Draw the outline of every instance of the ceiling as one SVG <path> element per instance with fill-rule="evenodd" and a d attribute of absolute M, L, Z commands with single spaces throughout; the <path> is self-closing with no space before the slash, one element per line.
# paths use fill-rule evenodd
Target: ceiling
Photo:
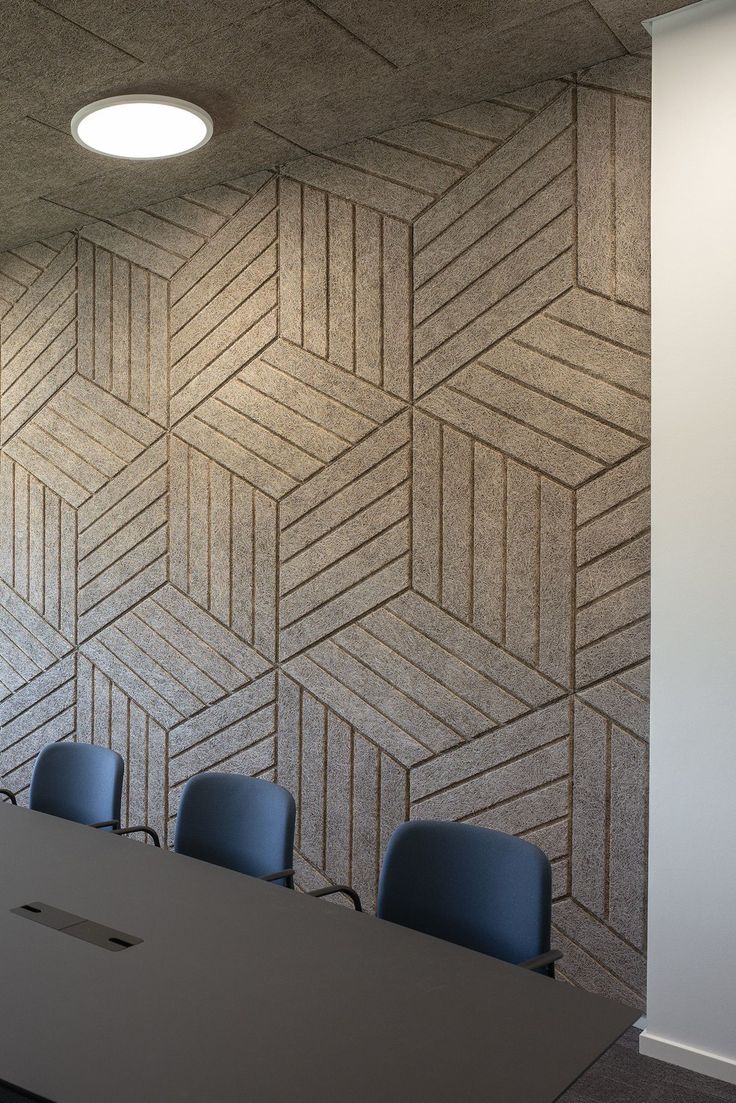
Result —
<path fill-rule="evenodd" d="M 629 52 L 645 50 L 648 40 L 640 20 L 684 4 L 685 0 L 355 0 L 114 0 L 0 0 L 0 128 L 4 152 L 0 164 L 0 249 L 43 237 L 222 180 L 251 172 L 429 116 Z M 216 135 L 206 147 L 178 159 L 143 163 L 114 161 L 80 148 L 69 135 L 69 119 L 79 107 L 95 99 L 130 91 L 169 93 L 198 102 L 213 114 Z"/>

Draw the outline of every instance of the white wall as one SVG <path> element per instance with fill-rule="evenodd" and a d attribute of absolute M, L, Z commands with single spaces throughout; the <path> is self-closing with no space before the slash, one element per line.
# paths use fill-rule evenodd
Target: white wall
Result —
<path fill-rule="evenodd" d="M 654 45 L 652 231 L 653 261 L 653 566 L 650 899 L 647 1031 L 642 1036 L 641 1051 L 736 1083 L 736 0 L 707 0 L 651 22 Z"/>

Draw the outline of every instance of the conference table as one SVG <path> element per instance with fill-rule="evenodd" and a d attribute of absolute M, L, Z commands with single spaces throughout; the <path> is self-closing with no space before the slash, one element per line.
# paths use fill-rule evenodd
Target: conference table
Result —
<path fill-rule="evenodd" d="M 639 1016 L 636 1010 L 408 929 L 241 874 L 40 813 L 0 803 L 0 1099 L 38 1098 L 56 1103 L 272 1103 L 350 1100 L 354 1103 L 437 1103 L 464 1099 L 527 1103 L 551 1103 Z"/>

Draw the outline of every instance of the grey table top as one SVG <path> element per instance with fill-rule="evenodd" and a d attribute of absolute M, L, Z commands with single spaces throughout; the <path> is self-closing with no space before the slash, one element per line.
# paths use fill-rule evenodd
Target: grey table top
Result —
<path fill-rule="evenodd" d="M 58 1103 L 195 1103 L 318 1101 L 429 1103 L 459 1099 L 550 1103 L 638 1017 L 634 1010 L 410 930 L 220 868 L 27 810 L 0 804 L 0 974 L 3 995 L 0 1028 L 0 1078 Z M 37 900 L 143 939 L 140 944 L 116 953 L 18 917 L 10 909 Z"/>

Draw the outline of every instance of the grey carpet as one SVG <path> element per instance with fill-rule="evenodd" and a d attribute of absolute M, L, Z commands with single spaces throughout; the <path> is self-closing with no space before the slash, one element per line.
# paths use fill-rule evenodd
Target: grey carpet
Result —
<path fill-rule="evenodd" d="M 736 1087 L 640 1055 L 638 1051 L 639 1032 L 632 1028 L 561 1098 L 560 1103 L 736 1103 Z"/>

